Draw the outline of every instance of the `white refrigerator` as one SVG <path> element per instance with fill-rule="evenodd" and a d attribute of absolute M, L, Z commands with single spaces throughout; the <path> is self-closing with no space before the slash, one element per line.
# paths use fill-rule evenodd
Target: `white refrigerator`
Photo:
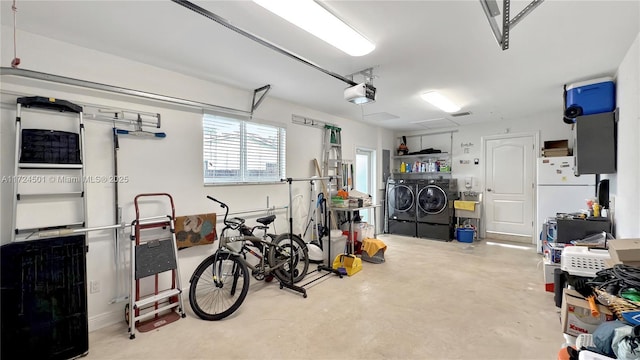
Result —
<path fill-rule="evenodd" d="M 538 240 L 537 245 L 538 252 L 540 252 L 541 244 L 540 235 L 543 229 L 543 225 L 547 218 L 556 216 L 556 213 L 574 213 L 587 208 L 587 199 L 596 198 L 596 192 L 595 175 L 585 175 L 575 176 L 574 172 L 575 168 L 574 157 L 569 156 L 565 157 L 543 157 L 538 159 L 537 166 L 537 189 L 536 194 L 537 198 L 536 213 L 536 231 L 535 236 Z"/>

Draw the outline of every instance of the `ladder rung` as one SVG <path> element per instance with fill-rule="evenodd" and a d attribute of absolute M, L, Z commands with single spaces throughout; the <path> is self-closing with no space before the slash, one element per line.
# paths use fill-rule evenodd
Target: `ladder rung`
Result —
<path fill-rule="evenodd" d="M 42 232 L 50 230 L 61 230 L 76 227 L 80 227 L 84 226 L 84 222 L 76 222 L 78 223 L 74 223 L 57 226 L 40 227 L 15 229 L 16 232 Z"/>
<path fill-rule="evenodd" d="M 134 306 L 134 310 L 135 308 L 142 309 L 147 305 L 155 303 L 173 296 L 176 296 L 182 292 L 178 289 L 169 289 L 160 292 L 156 295 L 150 296 L 140 300 L 135 301 Z"/>
<path fill-rule="evenodd" d="M 48 193 L 20 193 L 18 194 L 18 198 L 19 200 L 24 197 L 54 197 L 75 196 L 82 196 L 84 192 L 78 191 L 76 192 L 70 192 Z"/>
<path fill-rule="evenodd" d="M 179 302 L 175 302 L 159 308 L 134 317 L 133 322 L 134 320 L 134 323 L 138 321 L 142 321 L 155 315 L 166 311 L 179 306 Z"/>
<path fill-rule="evenodd" d="M 82 169 L 84 164 L 66 164 L 44 163 L 19 163 L 19 168 L 24 169 Z"/>

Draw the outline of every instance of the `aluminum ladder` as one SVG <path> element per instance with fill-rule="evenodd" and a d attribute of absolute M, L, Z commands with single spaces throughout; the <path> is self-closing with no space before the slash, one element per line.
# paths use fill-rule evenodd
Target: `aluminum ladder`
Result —
<path fill-rule="evenodd" d="M 13 177 L 4 180 L 13 182 L 12 242 L 29 240 L 31 235 L 41 230 L 52 229 L 74 229 L 86 227 L 87 209 L 85 158 L 83 108 L 69 101 L 46 97 L 33 96 L 17 98 L 16 121 L 15 156 Z M 33 113 L 33 119 L 28 120 L 32 125 L 23 128 L 25 120 L 22 113 L 26 110 Z M 67 123 L 68 118 L 73 118 L 75 124 Z M 53 127 L 73 131 L 54 130 Z"/>
<path fill-rule="evenodd" d="M 341 134 L 341 128 L 331 125 L 324 125 L 323 154 L 323 171 L 322 176 L 325 177 L 331 176 L 341 178 L 343 173 L 342 147 Z"/>

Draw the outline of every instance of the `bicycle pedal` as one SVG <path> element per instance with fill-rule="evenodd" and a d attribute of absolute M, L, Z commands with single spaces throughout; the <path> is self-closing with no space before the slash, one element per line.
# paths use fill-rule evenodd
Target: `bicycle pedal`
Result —
<path fill-rule="evenodd" d="M 253 271 L 252 270 L 252 275 L 256 280 L 260 280 L 260 281 L 265 279 L 265 274 L 263 272 Z"/>

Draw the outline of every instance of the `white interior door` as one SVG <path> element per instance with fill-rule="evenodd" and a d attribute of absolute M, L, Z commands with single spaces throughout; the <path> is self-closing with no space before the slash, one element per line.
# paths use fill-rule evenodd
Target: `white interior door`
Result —
<path fill-rule="evenodd" d="M 534 155 L 535 135 L 504 135 L 506 136 L 484 138 L 485 174 L 485 224 L 487 233 L 493 233 L 531 237 L 533 233 L 534 195 L 534 178 L 535 160 Z"/>

